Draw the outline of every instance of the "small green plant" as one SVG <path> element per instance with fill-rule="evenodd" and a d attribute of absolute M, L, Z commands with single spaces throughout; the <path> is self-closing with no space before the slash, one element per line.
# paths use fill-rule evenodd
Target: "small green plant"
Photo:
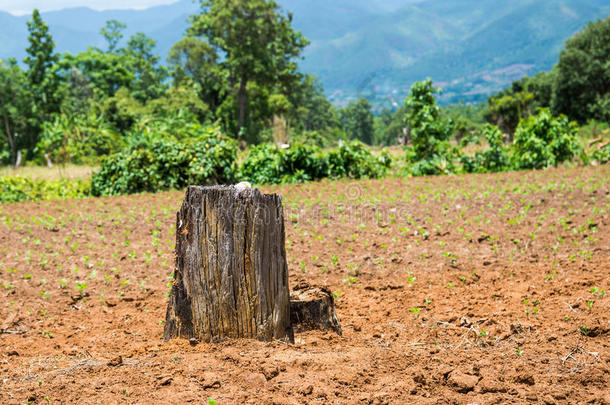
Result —
<path fill-rule="evenodd" d="M 83 281 L 76 281 L 76 288 L 79 292 L 81 296 L 84 296 L 85 294 L 85 289 L 86 289 L 88 285 L 89 284 Z"/>
<path fill-rule="evenodd" d="M 589 327 L 585 325 L 580 325 L 578 331 L 584 336 L 589 336 L 591 331 L 590 331 Z"/>
<path fill-rule="evenodd" d="M 347 284 L 348 287 L 353 287 L 351 286 L 358 282 L 358 278 L 354 276 L 349 275 L 344 279 L 343 278 L 342 282 Z"/>
<path fill-rule="evenodd" d="M 606 294 L 605 290 L 599 288 L 594 286 L 595 287 L 591 287 L 590 291 L 592 295 L 600 297 L 604 297 Z"/>

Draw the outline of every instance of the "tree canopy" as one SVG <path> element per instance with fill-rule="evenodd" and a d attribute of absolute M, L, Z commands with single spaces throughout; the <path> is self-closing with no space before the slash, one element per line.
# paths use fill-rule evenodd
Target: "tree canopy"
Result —
<path fill-rule="evenodd" d="M 560 54 L 559 61 L 556 68 L 557 74 L 553 85 L 552 108 L 555 113 L 562 113 L 582 123 L 591 118 L 609 122 L 610 118 L 610 16 L 608 18 L 591 23 L 584 29 L 565 42 L 565 48 Z"/>
<path fill-rule="evenodd" d="M 220 110 L 229 114 L 225 122 L 229 124 L 233 133 L 244 134 L 249 132 L 248 124 L 256 113 L 249 108 L 249 101 L 272 94 L 276 88 L 285 95 L 292 90 L 300 78 L 295 60 L 309 41 L 291 27 L 292 18 L 290 14 L 284 15 L 274 0 L 253 0 L 249 1 L 231 0 L 201 0 L 202 13 L 191 18 L 192 25 L 188 33 L 196 37 L 203 36 L 222 59 L 219 63 L 223 79 L 226 80 L 227 95 Z M 263 112 L 263 117 L 270 115 Z"/>

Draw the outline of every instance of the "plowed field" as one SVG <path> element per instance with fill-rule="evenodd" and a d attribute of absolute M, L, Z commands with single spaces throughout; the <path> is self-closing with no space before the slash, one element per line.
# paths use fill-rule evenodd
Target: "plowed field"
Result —
<path fill-rule="evenodd" d="M 219 404 L 414 403 L 610 403 L 610 232 L 610 166 L 500 174 L 328 182 L 262 188 L 283 195 L 290 284 L 306 283 L 328 287 L 335 295 L 343 336 L 321 330 L 295 334 L 295 344 L 238 340 L 191 346 L 187 340 L 161 341 L 174 261 L 175 220 L 184 192 L 0 205 L 0 394 L 3 403 L 142 403 L 207 403 L 210 398 Z"/>

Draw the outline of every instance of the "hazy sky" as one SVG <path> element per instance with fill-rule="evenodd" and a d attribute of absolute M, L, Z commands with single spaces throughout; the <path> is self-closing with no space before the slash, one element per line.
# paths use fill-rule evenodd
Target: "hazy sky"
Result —
<path fill-rule="evenodd" d="M 178 0 L 0 0 L 0 10 L 8 12 L 16 15 L 29 14 L 35 7 L 42 11 L 49 11 L 72 7 L 87 7 L 98 10 L 113 9 L 128 9 L 126 8 L 140 9 L 158 5 L 174 3 Z"/>

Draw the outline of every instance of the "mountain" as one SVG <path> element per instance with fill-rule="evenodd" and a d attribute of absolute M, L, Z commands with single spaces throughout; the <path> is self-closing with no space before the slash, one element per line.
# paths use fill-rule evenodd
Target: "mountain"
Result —
<path fill-rule="evenodd" d="M 389 13 L 370 14 L 359 19 L 362 23 L 357 29 L 352 27 L 330 39 L 314 39 L 306 52 L 306 58 L 301 65 L 304 71 L 318 73 L 333 102 L 344 103 L 358 96 L 364 96 L 375 105 L 392 108 L 401 103 L 413 82 L 430 76 L 444 91 L 440 102 L 479 101 L 523 76 L 550 69 L 556 62 L 565 41 L 588 22 L 606 17 L 610 12 L 610 0 L 513 0 L 509 2 L 490 0 L 427 0 L 408 4 Z M 306 22 L 295 19 L 295 26 L 300 24 L 315 33 L 315 17 L 310 13 Z M 328 10 L 322 9 L 318 12 L 324 15 Z M 306 36 L 309 30 L 302 28 Z"/>
<path fill-rule="evenodd" d="M 366 97 L 377 107 L 394 107 L 400 104 L 414 81 L 430 77 L 443 88 L 442 102 L 477 101 L 523 76 L 550 69 L 557 60 L 564 41 L 590 21 L 606 17 L 610 12 L 610 0 L 307 0 L 278 0 L 283 9 L 292 13 L 294 26 L 311 41 L 300 64 L 302 71 L 318 75 L 332 101 L 343 104 L 360 96 Z M 157 51 L 164 59 L 172 45 L 182 37 L 187 27 L 189 15 L 199 12 L 198 3 L 191 0 L 181 0 L 172 4 L 141 10 L 118 10 L 96 11 L 86 8 L 75 8 L 43 13 L 43 18 L 49 25 L 59 52 L 80 52 L 89 46 L 104 47 L 105 42 L 98 32 L 108 19 L 116 19 L 127 24 L 125 39 L 140 30 L 157 41 Z M 0 11 L 0 58 L 15 57 L 19 60 L 24 59 L 27 42 L 26 16 L 17 17 Z"/>

